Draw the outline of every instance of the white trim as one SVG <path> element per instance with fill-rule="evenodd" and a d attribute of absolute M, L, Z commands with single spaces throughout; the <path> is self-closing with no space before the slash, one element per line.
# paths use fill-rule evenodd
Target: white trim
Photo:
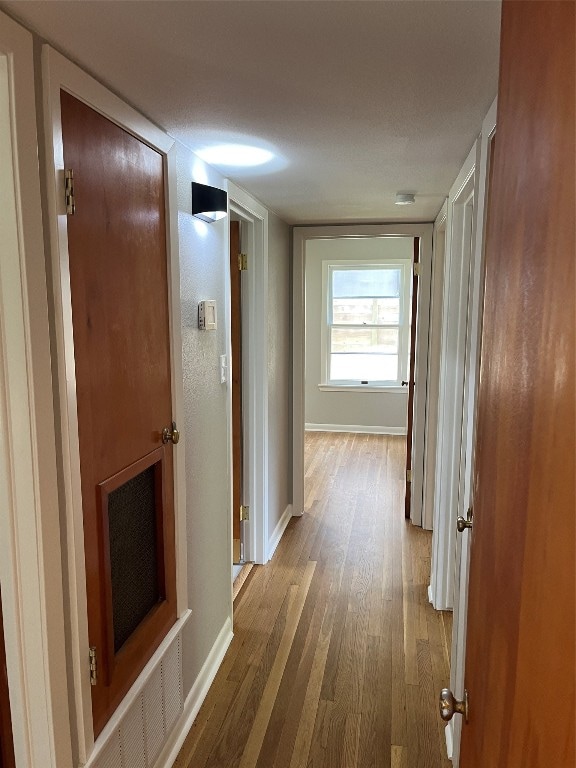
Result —
<path fill-rule="evenodd" d="M 476 416 L 476 396 L 479 377 L 480 349 L 484 292 L 484 247 L 490 156 L 490 141 L 496 129 L 497 103 L 495 99 L 483 123 L 479 151 L 478 192 L 476 202 L 476 236 L 474 241 L 471 266 L 470 289 L 464 382 L 462 438 L 460 461 L 461 470 L 458 491 L 458 506 L 457 513 L 465 516 L 467 508 L 472 505 Z M 468 600 L 469 555 L 471 532 L 467 531 L 457 538 L 455 563 L 454 601 L 450 688 L 460 700 L 464 694 L 464 681 Z M 453 760 L 455 768 L 459 763 L 462 722 L 460 717 L 452 730 Z"/>
<path fill-rule="evenodd" d="M 348 433 L 369 434 L 392 435 L 407 435 L 407 427 L 370 426 L 362 425 L 346 425 L 324 424 L 305 423 L 305 431 L 335 432 Z"/>
<path fill-rule="evenodd" d="M 431 583 L 434 608 L 444 610 L 451 610 L 453 602 L 457 491 L 460 465 L 460 453 L 462 434 L 462 413 L 466 331 L 468 308 L 469 276 L 475 230 L 475 204 L 477 197 L 477 168 L 479 144 L 476 140 L 450 192 L 448 202 L 447 235 L 444 270 L 444 277 L 437 444 L 441 449 L 437 456 L 435 480 L 433 541 L 432 548 Z"/>
<path fill-rule="evenodd" d="M 282 515 L 275 528 L 270 538 L 268 545 L 268 559 L 271 559 L 282 537 L 282 536 L 292 517 L 292 505 L 289 504 Z"/>
<path fill-rule="evenodd" d="M 306 244 L 307 240 L 346 237 L 404 236 L 420 238 L 420 271 L 418 301 L 418 321 L 416 347 L 416 359 L 413 434 L 411 519 L 414 524 L 420 525 L 422 521 L 422 503 L 424 460 L 424 442 L 427 386 L 428 334 L 432 244 L 432 224 L 398 224 L 359 225 L 340 225 L 313 227 L 296 227 L 293 232 L 293 361 L 293 483 L 292 502 L 294 515 L 302 515 L 304 507 L 304 391 L 305 325 L 304 321 L 305 303 L 305 278 Z"/>
<path fill-rule="evenodd" d="M 186 699 L 181 717 L 165 744 L 155 764 L 155 768 L 171 768 L 175 761 L 215 677 L 233 638 L 231 618 L 227 617 L 209 654 Z"/>
<path fill-rule="evenodd" d="M 243 325 L 243 411 L 245 468 L 244 503 L 250 506 L 251 520 L 244 524 L 244 558 L 263 565 L 268 559 L 268 339 L 268 210 L 245 191 L 228 180 L 229 209 L 249 224 L 248 248 L 242 247 L 249 252 L 248 268 L 244 276 L 247 299 L 243 304 L 243 311 L 246 315 Z M 232 459 L 231 390 L 229 386 L 228 427 L 230 467 Z M 231 346 L 230 323 L 228 315 L 227 328 L 228 359 L 231 360 Z"/>
<path fill-rule="evenodd" d="M 446 750 L 448 759 L 453 760 L 453 740 L 454 722 L 450 721 L 445 727 L 445 736 Z"/>
<path fill-rule="evenodd" d="M 64 89 L 166 156 L 166 205 L 175 198 L 175 159 L 170 151 L 174 144 L 173 140 L 84 72 L 48 46 L 44 44 L 42 54 L 47 176 L 48 218 L 54 287 L 57 376 L 60 403 L 68 560 L 67 582 L 69 586 L 71 621 L 71 651 L 74 674 L 75 719 L 78 736 L 78 749 L 81 762 L 87 761 L 94 747 L 90 685 L 85 670 L 88 647 L 88 633 L 83 534 L 74 354 L 68 262 L 67 223 L 61 191 L 64 166 L 60 104 L 60 89 Z M 173 408 L 176 417 L 182 420 L 184 414 L 179 311 L 179 262 L 176 211 L 173 205 L 174 211 L 167 210 L 167 247 L 170 273 L 169 284 L 170 295 Z M 176 451 L 175 472 L 175 517 L 177 536 L 181 538 L 186 526 L 184 459 L 184 445 L 182 441 Z M 181 613 L 186 609 L 186 540 L 177 542 L 177 610 Z"/>
<path fill-rule="evenodd" d="M 346 385 L 324 384 L 318 384 L 318 389 L 322 391 L 331 392 L 343 392 L 364 393 L 387 394 L 385 395 L 394 394 L 403 395 L 407 397 L 407 391 L 404 387 L 380 385 L 381 386 L 365 385 Z"/>
<path fill-rule="evenodd" d="M 423 502 L 423 527 L 428 530 L 433 530 L 434 512 L 435 475 L 436 468 L 439 392 L 443 297 L 444 261 L 446 248 L 447 202 L 446 200 L 434 224 L 430 314 L 428 376 L 428 400 L 426 412 Z"/>
<path fill-rule="evenodd" d="M 69 720 L 61 561 L 59 507 L 56 474 L 55 436 L 45 266 L 38 167 L 32 36 L 0 11 L 0 88 L 3 92 L 0 116 L 0 237 L 3 252 L 0 261 L 0 531 L 0 566 L 8 678 L 16 762 L 19 768 L 68 768 L 72 766 Z"/>

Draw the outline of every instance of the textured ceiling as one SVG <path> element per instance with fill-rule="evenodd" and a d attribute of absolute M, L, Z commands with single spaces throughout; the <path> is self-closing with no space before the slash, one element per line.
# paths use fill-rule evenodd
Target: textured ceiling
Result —
<path fill-rule="evenodd" d="M 220 170 L 291 223 L 415 220 L 433 221 L 475 138 L 497 89 L 500 3 L 492 0 L 164 0 L 72 0 L 0 2 L 0 7 L 32 29 L 191 149 L 198 150 L 225 140 L 266 147 L 276 154 L 272 162 L 251 170 L 225 167 Z M 403 208 L 393 205 L 396 191 L 416 192 L 417 204 Z"/>

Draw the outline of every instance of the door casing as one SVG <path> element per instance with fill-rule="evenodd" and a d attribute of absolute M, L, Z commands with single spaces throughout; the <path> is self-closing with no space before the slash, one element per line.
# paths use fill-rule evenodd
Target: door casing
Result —
<path fill-rule="evenodd" d="M 242 248 L 248 255 L 248 268 L 243 277 L 242 338 L 242 366 L 244 457 L 243 490 L 244 503 L 250 508 L 250 519 L 244 522 L 242 534 L 245 560 L 261 564 L 267 563 L 270 555 L 268 520 L 268 344 L 267 336 L 268 318 L 268 211 L 245 191 L 228 181 L 229 210 L 242 222 Z M 231 360 L 230 315 L 230 279 L 227 283 L 226 311 L 227 345 L 228 360 Z M 228 388 L 228 399 L 229 467 L 232 468 L 232 418 L 231 387 Z M 232 509 L 232 474 L 229 470 L 230 484 L 230 509 Z"/>
<path fill-rule="evenodd" d="M 0 262 L 0 531 L 0 576 L 5 624 L 5 639 L 15 755 L 19 768 L 33 768 L 39 764 L 51 768 L 72 768 L 64 627 L 64 605 L 54 419 L 47 294 L 38 164 L 36 113 L 32 35 L 0 11 L 0 231 L 3 247 Z"/>
<path fill-rule="evenodd" d="M 68 273 L 68 250 L 63 190 L 63 153 L 60 111 L 60 89 L 67 91 L 110 120 L 150 145 L 165 157 L 166 167 L 165 183 L 172 390 L 173 411 L 177 423 L 184 423 L 180 299 L 177 223 L 177 206 L 169 204 L 177 199 L 174 141 L 81 70 L 45 44 L 42 50 L 43 81 L 44 87 L 48 214 L 53 285 L 56 344 L 56 387 L 59 399 L 63 481 L 67 547 L 67 579 L 70 594 L 71 646 L 76 725 L 80 760 L 86 761 L 93 750 L 94 741 L 92 723 L 90 682 L 85 670 L 89 644 L 86 610 L 86 591 L 83 552 L 83 529 L 71 306 Z M 186 527 L 184 448 L 184 439 L 174 455 L 174 500 L 176 531 L 177 626 L 185 622 L 187 611 Z"/>
<path fill-rule="evenodd" d="M 480 359 L 480 348 L 484 291 L 484 252 L 491 141 L 496 129 L 496 102 L 495 100 L 483 123 L 480 141 L 480 157 L 478 167 L 478 195 L 476 201 L 477 228 L 470 269 L 470 296 L 468 313 L 463 405 L 463 422 L 457 514 L 466 518 L 468 509 L 473 503 L 474 452 L 476 429 L 476 405 Z M 468 606 L 468 586 L 470 533 L 467 529 L 456 537 L 455 575 L 453 599 L 453 624 L 450 687 L 458 699 L 464 695 L 464 669 L 466 638 L 466 622 Z M 458 768 L 462 722 L 462 718 L 454 718 L 446 725 L 446 735 L 448 750 L 453 762 L 453 768 Z M 451 523 L 454 528 L 455 523 L 452 518 Z"/>

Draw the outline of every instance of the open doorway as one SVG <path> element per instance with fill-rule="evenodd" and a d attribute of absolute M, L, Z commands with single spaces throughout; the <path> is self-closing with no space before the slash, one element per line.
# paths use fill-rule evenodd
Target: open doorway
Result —
<path fill-rule="evenodd" d="M 268 496 L 268 397 L 266 332 L 267 324 L 267 292 L 268 278 L 266 254 L 267 242 L 267 210 L 234 184 L 228 183 L 231 230 L 235 231 L 236 242 L 230 242 L 230 293 L 228 303 L 228 320 L 229 338 L 227 359 L 229 366 L 229 412 L 230 498 L 233 534 L 232 569 L 232 581 L 237 577 L 245 563 L 254 562 L 262 565 L 268 561 L 268 522 L 266 505 Z M 234 425 L 233 393 L 239 396 L 235 404 L 236 420 Z M 236 290 L 236 303 L 233 311 L 232 293 Z M 236 332 L 234 343 L 232 337 L 233 324 Z M 232 356 L 237 353 L 235 365 Z"/>
<path fill-rule="evenodd" d="M 410 458 L 411 476 L 405 476 L 410 483 L 411 521 L 422 526 L 424 447 L 424 426 L 426 407 L 432 226 L 407 224 L 297 228 L 294 232 L 293 325 L 293 431 L 294 514 L 303 514 L 303 463 L 305 431 L 341 431 L 403 435 L 407 434 L 408 392 L 410 381 L 414 382 L 412 441 Z M 413 275 L 417 275 L 419 287 L 415 309 L 415 327 L 413 376 L 410 375 L 410 351 L 411 297 Z M 413 270 L 416 252 L 420 266 Z"/>

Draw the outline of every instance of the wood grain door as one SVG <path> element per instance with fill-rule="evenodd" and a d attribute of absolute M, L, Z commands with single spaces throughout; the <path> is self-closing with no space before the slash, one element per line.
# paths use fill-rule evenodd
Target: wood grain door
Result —
<path fill-rule="evenodd" d="M 70 95 L 62 91 L 61 106 L 65 166 L 74 172 L 75 214 L 67 216 L 67 223 L 74 346 L 90 646 L 97 650 L 98 678 L 92 689 L 94 731 L 97 736 L 176 618 L 173 487 L 173 445 L 163 441 L 163 429 L 172 425 L 172 409 L 163 156 Z"/>
<path fill-rule="evenodd" d="M 239 259 L 241 251 L 240 221 L 230 221 L 230 269 L 231 291 L 231 376 L 232 398 L 232 433 L 233 455 L 232 477 L 233 491 L 233 563 L 240 563 L 242 557 L 241 546 L 241 507 L 243 503 L 243 474 L 244 470 L 243 451 L 243 419 L 242 382 L 242 285 L 241 280 L 242 272 L 239 265 Z"/>
<path fill-rule="evenodd" d="M 8 684 L 5 650 L 2 607 L 1 594 L 0 595 L 0 768 L 15 768 L 15 758 L 14 754 L 11 717 Z"/>
<path fill-rule="evenodd" d="M 485 298 L 475 466 L 474 526 L 472 532 L 465 683 L 469 694 L 470 719 L 462 734 L 460 768 L 573 768 L 575 761 L 575 496 L 574 492 L 575 442 L 575 140 L 575 3 L 503 0 L 498 122 L 487 229 Z"/>
<path fill-rule="evenodd" d="M 411 509 L 412 477 L 412 458 L 413 436 L 414 408 L 415 373 L 416 343 L 417 314 L 418 300 L 418 267 L 420 256 L 420 238 L 414 238 L 413 249 L 413 266 L 411 312 L 410 343 L 409 374 L 408 381 L 402 381 L 403 386 L 408 386 L 407 427 L 406 466 L 405 489 L 405 518 L 410 520 Z"/>

